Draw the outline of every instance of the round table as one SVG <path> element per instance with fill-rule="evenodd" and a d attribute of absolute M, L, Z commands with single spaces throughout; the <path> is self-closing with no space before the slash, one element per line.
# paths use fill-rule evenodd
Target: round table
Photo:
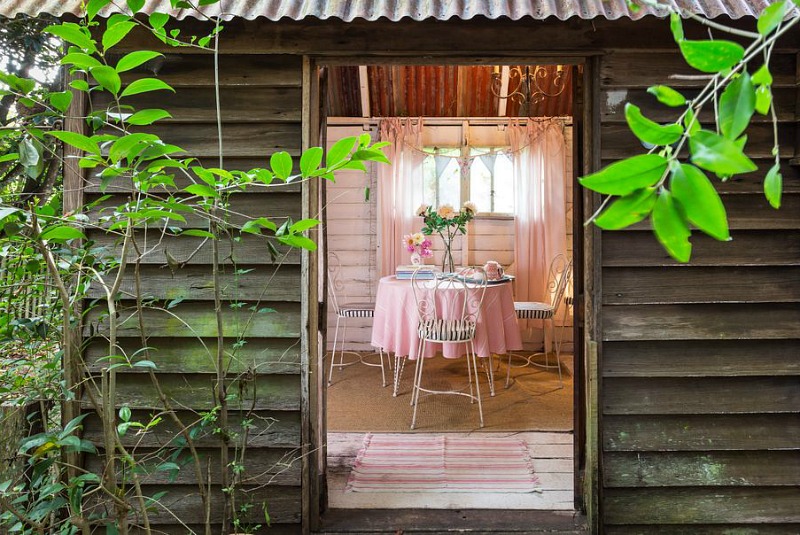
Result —
<path fill-rule="evenodd" d="M 418 315 L 411 280 L 399 280 L 394 276 L 388 276 L 380 279 L 377 291 L 371 341 L 372 346 L 393 353 L 397 357 L 417 358 L 418 344 L 419 338 L 417 333 Z M 511 350 L 522 350 L 522 341 L 515 311 L 512 290 L 510 282 L 487 285 L 476 329 L 474 342 L 476 352 L 479 357 L 489 357 L 493 354 L 504 354 Z M 457 344 L 453 343 L 440 344 L 428 342 L 426 346 L 425 357 L 431 357 L 440 352 L 447 358 L 457 358 L 466 354 L 466 343 Z"/>

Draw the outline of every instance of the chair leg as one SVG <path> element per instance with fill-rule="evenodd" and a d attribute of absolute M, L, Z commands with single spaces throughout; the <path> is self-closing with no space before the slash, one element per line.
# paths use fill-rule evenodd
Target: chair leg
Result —
<path fill-rule="evenodd" d="M 490 352 L 490 356 L 487 358 L 489 362 L 488 371 L 487 375 L 489 383 L 490 397 L 495 397 L 494 378 L 494 371 L 493 367 L 494 357 Z"/>
<path fill-rule="evenodd" d="M 552 349 L 556 359 L 556 363 L 555 366 L 558 370 L 559 382 L 559 388 L 563 388 L 563 384 L 561 367 L 560 358 L 560 346 L 559 342 L 555 339 L 555 325 L 554 316 L 549 319 L 551 335 L 551 343 Z M 545 364 L 549 366 L 549 353 Z"/>
<path fill-rule="evenodd" d="M 402 357 L 395 354 L 394 374 L 393 397 L 397 397 L 400 383 L 404 369 L 407 357 Z"/>
<path fill-rule="evenodd" d="M 379 347 L 380 359 L 380 363 L 382 378 L 382 386 L 385 387 L 387 386 L 386 377 L 384 366 L 384 356 L 383 349 Z M 388 356 L 387 354 L 387 358 L 388 360 Z"/>
<path fill-rule="evenodd" d="M 414 407 L 413 412 L 411 426 L 411 430 L 415 429 L 415 425 L 416 421 L 418 405 L 419 395 L 423 371 L 424 361 L 424 357 L 420 354 L 417 359 L 418 373 L 416 375 L 414 389 L 412 392 L 412 402 Z M 416 396 L 413 396 L 415 392 Z"/>
<path fill-rule="evenodd" d="M 335 364 L 336 352 L 337 345 L 339 333 L 340 320 L 341 318 L 337 316 L 333 347 L 331 356 L 330 369 L 329 371 L 328 386 L 330 386 L 332 382 L 333 372 Z"/>
<path fill-rule="evenodd" d="M 505 389 L 509 389 L 511 382 L 511 362 L 512 356 L 510 352 L 508 355 L 507 371 L 507 375 L 505 383 Z"/>
<path fill-rule="evenodd" d="M 482 406 L 478 376 L 476 358 L 476 354 L 473 341 L 470 342 L 471 350 L 471 357 L 473 362 L 473 366 L 475 381 L 476 395 L 478 404 L 480 423 L 480 427 L 483 428 L 484 426 L 484 422 L 482 410 Z M 466 356 L 469 360 L 470 355 Z"/>

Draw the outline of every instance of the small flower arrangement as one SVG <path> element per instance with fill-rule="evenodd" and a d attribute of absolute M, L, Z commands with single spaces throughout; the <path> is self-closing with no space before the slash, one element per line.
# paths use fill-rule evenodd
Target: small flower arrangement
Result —
<path fill-rule="evenodd" d="M 442 269 L 445 272 L 452 272 L 454 268 L 451 247 L 453 238 L 460 233 L 466 234 L 466 223 L 474 219 L 477 209 L 473 202 L 465 202 L 460 211 L 456 211 L 450 204 L 444 204 L 435 210 L 432 206 L 424 204 L 417 209 L 416 215 L 422 217 L 424 225 L 420 232 L 424 235 L 430 235 L 437 233 L 441 236 L 445 247 Z"/>
<path fill-rule="evenodd" d="M 406 250 L 412 254 L 412 263 L 418 263 L 420 258 L 427 258 L 433 256 L 432 247 L 432 241 L 421 232 L 416 232 L 418 233 L 404 235 L 403 240 Z M 416 258 L 417 262 L 413 262 Z"/>

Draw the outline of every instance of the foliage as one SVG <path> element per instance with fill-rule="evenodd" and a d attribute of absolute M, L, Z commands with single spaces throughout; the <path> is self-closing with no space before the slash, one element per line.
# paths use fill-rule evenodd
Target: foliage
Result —
<path fill-rule="evenodd" d="M 417 210 L 417 215 L 423 218 L 422 234 L 427 235 L 438 233 L 443 240 L 444 248 L 444 254 L 442 268 L 442 272 L 451 272 L 455 269 L 451 249 L 452 241 L 458 233 L 466 234 L 466 224 L 473 219 L 478 210 L 472 202 L 465 202 L 460 211 L 456 212 L 450 204 L 444 204 L 435 209 L 429 205 L 421 205 Z"/>
<path fill-rule="evenodd" d="M 183 37 L 177 29 L 168 30 L 169 16 L 156 12 L 146 19 L 134 16 L 145 0 L 126 0 L 126 12 L 99 19 L 97 15 L 111 0 L 89 0 L 83 20 L 49 25 L 42 31 L 65 44 L 60 62 L 73 77 L 68 91 L 47 91 L 25 76 L 1 73 L 4 94 L 30 111 L 9 124 L 4 140 L 11 140 L 0 160 L 40 177 L 45 154 L 59 165 L 57 146 L 64 144 L 80 151 L 78 164 L 105 192 L 116 188 L 131 192 L 126 199 L 108 194 L 74 212 L 62 214 L 58 197 L 4 195 L 0 208 L 0 246 L 19 263 L 26 279 L 54 299 L 60 315 L 57 319 L 25 318 L 9 307 L 0 319 L 7 337 L 19 345 L 32 336 L 57 337 L 59 349 L 49 355 L 61 361 L 59 388 L 37 394 L 57 397 L 62 405 L 62 424 L 27 440 L 19 451 L 28 463 L 27 477 L 0 483 L 1 522 L 15 533 L 89 533 L 100 528 L 109 533 L 150 532 L 150 514 L 169 509 L 163 491 L 147 494 L 144 484 L 170 484 L 185 470 L 190 472 L 204 509 L 204 532 L 210 535 L 212 503 L 223 502 L 222 530 L 246 531 L 270 523 L 269 504 L 254 504 L 242 490 L 247 449 L 254 423 L 251 407 L 256 406 L 255 371 L 229 371 L 229 364 L 247 343 L 244 329 L 226 333 L 222 319 L 226 307 L 242 311 L 245 324 L 257 316 L 277 313 L 260 302 L 224 301 L 221 273 L 226 260 L 219 249 L 223 239 L 233 247 L 243 239 L 257 240 L 278 267 L 291 249 L 316 250 L 316 245 L 308 234 L 320 221 L 242 214 L 233 207 L 237 195 L 313 180 L 333 180 L 340 169 L 366 170 L 365 162 L 386 162 L 380 144 L 371 144 L 369 134 L 340 140 L 326 153 L 319 147 L 306 150 L 298 159 L 283 151 L 273 153 L 263 167 L 246 170 L 226 170 L 221 139 L 217 167 L 208 167 L 181 148 L 152 133 L 151 126 L 172 117 L 167 109 L 135 107 L 138 96 L 176 91 L 159 77 L 140 76 L 144 64 L 163 55 L 153 49 L 118 52 L 127 35 L 138 26 L 169 46 L 190 46 L 216 55 L 223 25 L 215 18 L 209 35 Z M 212 408 L 186 419 L 187 408 L 175 404 L 160 382 L 158 351 L 150 345 L 145 313 L 156 312 L 193 329 L 180 315 L 177 299 L 154 298 L 140 291 L 142 259 L 162 247 L 168 269 L 176 274 L 192 257 L 175 259 L 164 246 L 167 240 L 186 237 L 197 238 L 212 257 L 209 275 L 217 327 L 215 348 L 205 346 L 214 367 L 214 381 L 204 398 L 215 400 Z M 120 404 L 116 391 L 117 375 L 133 372 L 148 378 L 161 406 L 147 410 Z M 85 114 L 86 132 L 65 131 L 60 127 L 73 98 L 89 96 L 93 102 L 109 102 Z M 138 322 L 141 345 L 133 351 L 122 346 L 117 333 L 126 321 Z M 102 435 L 83 439 L 79 400 L 88 405 Z M 140 447 L 137 438 L 161 430 L 175 437 L 159 447 Z M 210 461 L 198 454 L 196 442 L 213 440 L 219 456 L 213 476 Z M 76 339 L 75 330 L 87 313 L 101 319 L 91 325 L 95 333 L 82 342 Z M 104 355 L 85 363 L 82 350 L 89 344 L 104 346 Z M 171 0 L 172 7 L 194 9 L 216 2 Z M 78 454 L 86 454 L 93 463 L 79 463 Z M 103 234 L 105 246 L 88 239 Z M 234 265 L 236 277 L 248 272 Z"/>
<path fill-rule="evenodd" d="M 591 220 L 605 230 L 622 229 L 649 218 L 655 236 L 670 255 L 680 262 L 689 262 L 693 245 L 690 241 L 692 227 L 720 241 L 731 240 L 725 207 L 708 174 L 723 182 L 736 175 L 757 171 L 757 166 L 746 153 L 747 136 L 745 132 L 754 114 L 771 115 L 774 138 L 774 163 L 765 176 L 763 187 L 767 201 L 775 208 L 780 208 L 782 186 L 776 113 L 771 92 L 772 77 L 769 68 L 770 58 L 777 39 L 800 21 L 796 14 L 786 19 L 791 4 L 784 0 L 766 7 L 757 21 L 757 33 L 733 29 L 663 5 L 672 11 L 670 23 L 674 39 L 687 63 L 696 70 L 708 74 L 708 82 L 696 97 L 690 99 L 671 87 L 658 85 L 647 89 L 662 105 L 683 110 L 672 123 L 660 124 L 644 116 L 637 105 L 628 103 L 625 108 L 625 117 L 630 130 L 649 151 L 612 164 L 579 180 L 584 187 L 608 196 Z M 722 39 L 691 40 L 685 37 L 681 15 L 697 19 L 713 29 L 750 40 L 747 48 L 734 41 Z M 712 130 L 698 120 L 704 108 L 713 104 L 715 123 Z M 764 63 L 750 74 L 751 64 L 760 60 Z M 683 152 L 688 147 L 688 163 Z"/>

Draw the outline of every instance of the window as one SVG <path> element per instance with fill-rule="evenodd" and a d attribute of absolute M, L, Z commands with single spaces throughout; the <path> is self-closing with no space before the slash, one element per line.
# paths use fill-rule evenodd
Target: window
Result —
<path fill-rule="evenodd" d="M 429 153 L 423 164 L 422 191 L 414 193 L 418 200 L 414 205 L 427 204 L 437 207 L 448 203 L 457 208 L 467 201 L 474 202 L 480 214 L 513 214 L 515 209 L 511 160 L 502 147 L 452 147 L 448 148 L 426 147 L 425 152 Z"/>

